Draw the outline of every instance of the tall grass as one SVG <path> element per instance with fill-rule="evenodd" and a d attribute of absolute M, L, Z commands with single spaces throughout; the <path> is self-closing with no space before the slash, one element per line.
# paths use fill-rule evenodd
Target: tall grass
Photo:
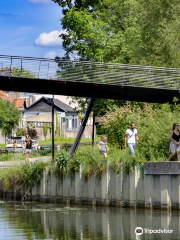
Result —
<path fill-rule="evenodd" d="M 117 172 L 120 168 L 120 163 L 123 163 L 123 167 L 128 171 L 134 169 L 135 165 L 140 164 L 140 165 L 148 160 L 146 160 L 146 159 L 141 152 L 137 150 L 135 156 L 130 156 L 129 153 L 129 149 L 119 149 L 115 147 L 109 146 L 110 150 L 107 154 L 108 158 L 101 158 L 101 157 L 98 146 L 94 144 L 93 148 L 92 146 L 80 146 L 77 151 L 75 155 L 71 158 L 68 158 L 68 152 L 64 149 L 59 156 L 58 154 L 56 160 L 58 163 L 56 167 L 63 172 L 62 168 L 70 171 L 79 171 L 80 166 L 82 167 L 83 173 L 85 177 L 90 177 L 93 171 L 95 171 L 95 174 L 99 176 L 105 171 L 107 165 L 107 161 L 111 171 L 116 170 Z M 165 160 L 163 159 L 157 159 L 160 160 Z"/>
<path fill-rule="evenodd" d="M 3 185 L 6 189 L 10 189 L 13 187 L 14 183 L 19 187 L 23 185 L 26 186 L 24 185 L 31 187 L 35 184 L 34 183 L 38 184 L 39 183 L 42 176 L 42 170 L 46 168 L 46 167 L 51 164 L 48 162 L 45 163 L 41 161 L 36 161 L 33 163 L 29 164 L 27 163 L 19 165 L 14 164 L 12 167 L 0 169 L 0 180 L 3 184 Z"/>

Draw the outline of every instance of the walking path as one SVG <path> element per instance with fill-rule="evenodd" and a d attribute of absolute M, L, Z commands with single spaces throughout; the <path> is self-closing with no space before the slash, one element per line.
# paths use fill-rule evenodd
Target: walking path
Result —
<path fill-rule="evenodd" d="M 25 164 L 25 160 L 20 160 L 22 161 L 8 161 L 0 162 L 0 168 L 5 168 L 10 167 L 14 165 L 18 165 Z M 36 160 L 40 160 L 44 162 L 46 162 L 52 159 L 52 157 L 50 156 L 42 156 L 44 157 L 31 158 L 31 162 L 35 162 Z"/>

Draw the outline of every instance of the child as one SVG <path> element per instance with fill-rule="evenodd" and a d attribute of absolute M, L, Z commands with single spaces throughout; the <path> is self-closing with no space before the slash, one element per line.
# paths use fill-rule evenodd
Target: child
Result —
<path fill-rule="evenodd" d="M 17 146 L 16 141 L 17 140 L 13 140 L 13 148 Z"/>
<path fill-rule="evenodd" d="M 102 135 L 99 143 L 98 146 L 100 150 L 101 158 L 102 156 L 102 159 L 104 154 L 105 158 L 107 158 L 106 147 L 108 152 L 109 150 L 109 149 L 107 145 L 107 141 L 106 143 L 107 139 L 107 137 L 103 136 Z"/>

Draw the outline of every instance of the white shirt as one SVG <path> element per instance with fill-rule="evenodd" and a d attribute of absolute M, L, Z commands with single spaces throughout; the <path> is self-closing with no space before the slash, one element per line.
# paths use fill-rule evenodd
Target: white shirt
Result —
<path fill-rule="evenodd" d="M 106 151 L 106 147 L 107 143 L 102 141 L 100 141 L 99 144 L 101 147 L 100 151 L 101 150 Z"/>
<path fill-rule="evenodd" d="M 129 143 L 135 143 L 135 136 L 137 133 L 137 129 L 134 129 L 132 132 L 131 129 L 127 129 L 126 132 L 128 138 L 127 141 Z"/>

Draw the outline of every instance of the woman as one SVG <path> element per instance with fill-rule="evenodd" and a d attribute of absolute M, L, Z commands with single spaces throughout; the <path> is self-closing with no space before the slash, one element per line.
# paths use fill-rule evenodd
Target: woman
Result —
<path fill-rule="evenodd" d="M 30 157 L 32 146 L 32 140 L 29 139 L 29 135 L 26 135 L 26 138 L 24 147 L 23 154 L 27 155 L 26 156 L 26 162 L 31 162 Z"/>
<path fill-rule="evenodd" d="M 169 161 L 170 161 L 170 160 L 175 154 L 177 151 L 177 158 L 179 162 L 180 160 L 180 141 L 179 143 L 180 136 L 179 127 L 178 123 L 174 123 L 173 126 L 172 131 L 171 129 L 169 140 L 170 138 L 170 151 L 171 153 L 168 159 L 166 160 Z"/>

